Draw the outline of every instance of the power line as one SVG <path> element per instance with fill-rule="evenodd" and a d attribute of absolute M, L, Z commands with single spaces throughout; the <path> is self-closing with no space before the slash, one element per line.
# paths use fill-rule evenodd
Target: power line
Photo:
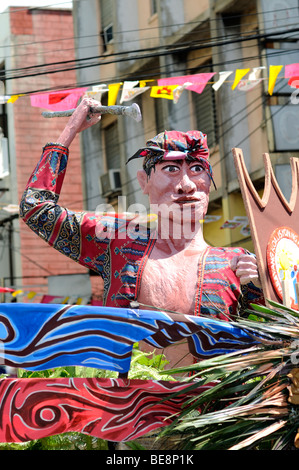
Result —
<path fill-rule="evenodd" d="M 225 61 L 212 64 L 211 67 L 226 66 L 242 62 L 250 61 L 257 59 L 273 57 L 283 55 L 290 55 L 298 52 L 298 49 L 286 49 L 275 52 L 271 52 L 271 56 L 267 55 L 266 53 L 247 57 L 233 59 L 229 61 Z M 102 83 L 101 79 L 96 81 L 90 81 L 82 83 L 76 83 L 58 86 L 26 91 L 14 92 L 14 94 L 21 94 L 25 95 L 37 93 L 48 92 L 54 90 L 63 90 L 70 89 L 74 87 L 89 86 L 98 85 Z M 64 69 L 43 72 L 35 74 L 31 74 L 14 77 L 9 77 L 8 79 L 24 78 L 32 76 L 36 76 L 81 69 L 86 69 L 92 67 L 99 66 L 99 64 L 87 64 L 87 65 L 64 68 Z M 138 79 L 143 80 L 158 79 L 157 75 L 161 73 L 162 69 L 158 64 L 156 70 L 151 67 L 151 73 L 140 72 Z M 193 67 L 188 66 L 180 70 L 176 70 L 176 74 L 185 73 L 189 74 L 195 71 L 200 71 L 200 69 L 206 69 L 208 65 L 204 64 L 204 65 Z M 118 82 L 122 82 L 128 79 L 128 75 L 121 77 L 111 77 L 110 79 L 106 76 L 105 82 L 106 84 Z"/>
<path fill-rule="evenodd" d="M 256 34 L 223 40 L 227 36 L 222 36 L 214 38 L 208 42 L 205 40 L 194 41 L 178 43 L 160 48 L 160 52 L 157 52 L 157 47 L 138 49 L 127 51 L 123 51 L 109 54 L 109 57 L 117 57 L 130 54 L 130 57 L 126 57 L 122 59 L 110 61 L 105 60 L 103 63 L 89 64 L 89 67 L 94 66 L 107 65 L 109 64 L 123 61 L 143 59 L 178 53 L 187 52 L 194 50 L 219 46 L 223 46 L 246 41 L 250 41 L 256 39 L 264 39 L 270 37 L 284 35 L 285 37 L 286 31 L 278 31 L 278 32 L 262 34 Z M 106 59 L 107 55 L 105 54 L 77 59 L 40 64 L 16 69 L 7 70 L 0 75 L 5 80 L 20 78 L 18 75 L 8 76 L 8 72 L 14 73 L 26 70 L 37 70 L 43 67 L 50 67 L 80 62 L 79 63 L 92 60 Z M 32 74 L 22 75 L 21 77 L 35 76 L 40 74 L 62 72 L 70 69 L 58 69 L 54 70 L 48 70 L 44 72 Z M 299 32 L 299 28 L 288 29 L 288 34 Z M 148 54 L 132 56 L 132 54 L 141 53 L 144 52 L 148 52 L 153 54 Z M 83 67 L 79 65 L 79 66 L 71 68 L 72 69 L 71 70 Z M 166 48 L 166 52 L 162 50 Z"/>
<path fill-rule="evenodd" d="M 94 37 L 99 37 L 99 34 L 92 34 L 94 35 L 69 36 L 57 39 L 48 40 L 42 41 L 33 41 L 25 43 L 18 44 L 18 48 L 23 46 L 34 45 L 39 45 L 56 42 L 60 43 L 66 40 L 84 39 Z M 155 30 L 160 28 L 159 26 L 157 27 L 136 29 L 136 30 L 121 31 L 121 32 L 114 31 L 114 36 L 120 35 L 130 32 L 139 32 L 149 30 Z M 215 30 L 219 29 L 209 27 L 200 30 L 201 34 Z M 135 42 L 141 40 L 146 42 L 147 38 L 137 38 L 139 39 L 126 40 L 126 45 L 130 42 Z M 48 53 L 58 52 L 62 52 L 66 50 L 75 50 L 75 48 L 71 49 L 65 49 L 46 51 Z M 96 44 L 86 46 L 76 47 L 76 51 L 77 50 L 85 48 L 95 47 L 98 45 Z M 237 34 L 231 34 L 229 35 L 223 35 L 222 37 L 227 39 L 230 37 L 235 37 Z M 196 33 L 194 30 L 190 32 L 185 34 L 185 36 L 192 36 Z M 179 31 L 176 33 L 172 33 L 172 37 L 178 36 L 181 37 L 181 32 Z M 256 23 L 256 27 L 252 30 L 246 32 L 247 35 L 254 32 L 258 26 Z M 16 57 L 30 54 L 14 54 L 16 55 L 6 57 Z M 180 26 L 183 24 L 174 24 L 170 25 L 165 26 L 170 27 Z M 291 24 L 285 25 L 287 29 L 291 26 L 294 26 L 298 23 Z M 123 44 L 123 41 L 119 42 L 114 39 L 113 42 L 114 45 L 119 43 Z M 0 45 L 0 49 L 9 47 L 7 44 L 5 45 Z M 193 22 L 187 24 L 194 24 L 199 25 L 202 23 Z M 152 37 L 149 39 L 159 39 L 159 37 Z M 299 17 L 295 15 L 292 18 L 293 20 Z M 266 20 L 264 24 L 270 21 L 272 20 Z M 243 22 L 242 27 L 247 26 Z M 281 30 L 284 26 L 284 25 L 280 25 Z M 253 26 L 249 22 L 247 25 Z M 277 28 L 273 27 L 274 31 Z M 9 45 L 13 47 L 15 45 Z M 115 55 L 113 53 L 109 55 Z"/>
<path fill-rule="evenodd" d="M 29 95 L 46 92 L 71 89 L 75 87 L 89 87 L 103 83 L 103 80 L 98 80 L 96 81 L 78 82 L 65 85 L 37 89 L 26 91 L 17 91 L 12 94 Z M 254 59 L 269 58 L 268 53 L 260 54 L 241 58 L 232 59 L 229 61 L 218 62 L 210 65 L 211 71 L 213 67 L 228 66 L 254 60 Z M 151 68 L 151 73 L 140 72 L 138 75 L 138 80 L 158 80 L 162 69 L 158 64 L 156 68 L 157 69 Z M 186 74 L 191 74 L 195 72 L 199 73 L 203 69 L 207 70 L 207 64 L 205 64 L 193 67 L 188 66 L 183 69 L 177 69 L 175 74 L 179 75 L 181 73 Z M 298 54 L 298 49 L 285 49 L 272 52 L 270 57 L 274 57 L 284 55 Z M 36 74 L 33 75 L 46 75 L 52 73 L 82 69 L 98 66 L 98 64 L 91 64 L 80 67 L 73 67 L 57 71 L 47 72 Z M 105 78 L 105 84 L 116 83 L 121 83 L 129 79 L 127 74 L 123 76 L 107 78 Z M 20 77 L 12 77 L 9 79 L 18 78 L 25 78 L 32 75 L 31 74 Z M 192 59 L 188 62 L 194 61 L 197 59 Z M 208 54 L 207 58 L 211 58 Z M 135 76 L 136 78 L 136 71 Z"/>

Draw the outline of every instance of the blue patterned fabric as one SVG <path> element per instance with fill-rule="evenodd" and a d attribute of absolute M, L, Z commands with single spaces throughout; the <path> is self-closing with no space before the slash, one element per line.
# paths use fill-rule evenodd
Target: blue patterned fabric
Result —
<path fill-rule="evenodd" d="M 246 348 L 259 343 L 250 333 L 231 323 L 206 318 L 135 309 L 70 305 L 12 303 L 14 304 L 0 304 L 0 335 L 2 346 L 0 353 L 0 364 L 31 370 L 42 370 L 62 366 L 83 366 L 115 371 L 122 373 L 129 371 L 133 344 L 142 340 L 157 348 L 164 348 L 173 343 L 188 339 L 191 353 L 198 359 L 208 358 Z"/>

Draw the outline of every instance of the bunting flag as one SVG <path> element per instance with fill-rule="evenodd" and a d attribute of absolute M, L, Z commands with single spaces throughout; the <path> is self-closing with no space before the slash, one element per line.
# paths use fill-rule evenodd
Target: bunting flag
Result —
<path fill-rule="evenodd" d="M 31 300 L 37 295 L 37 293 L 33 291 L 29 291 L 31 292 L 28 292 L 27 297 L 30 301 Z"/>
<path fill-rule="evenodd" d="M 285 66 L 285 78 L 289 78 L 288 84 L 292 87 L 295 88 L 299 88 L 299 63 L 294 63 L 296 64 L 289 64 Z"/>
<path fill-rule="evenodd" d="M 173 100 L 174 96 L 173 97 L 173 92 L 177 87 L 177 85 L 174 85 L 170 86 L 152 86 L 151 88 L 151 92 L 150 96 L 156 98 L 163 98 L 171 100 Z"/>
<path fill-rule="evenodd" d="M 13 297 L 15 297 L 19 295 L 24 293 L 22 289 L 17 289 L 19 290 L 15 290 L 12 294 Z"/>
<path fill-rule="evenodd" d="M 173 91 L 173 100 L 175 104 L 178 102 L 180 97 L 183 92 L 191 83 L 192 82 L 187 82 L 182 85 L 180 85 L 176 88 Z"/>
<path fill-rule="evenodd" d="M 4 95 L 0 95 L 0 104 L 6 104 L 11 98 L 11 96 Z"/>
<path fill-rule="evenodd" d="M 110 84 L 108 87 L 108 106 L 110 106 L 115 105 L 117 98 L 118 93 L 121 85 L 121 83 L 117 83 L 113 84 Z"/>
<path fill-rule="evenodd" d="M 268 90 L 268 94 L 272 96 L 273 92 L 277 78 L 280 72 L 283 67 L 282 65 L 272 66 L 272 64 L 269 68 L 269 73 Z"/>
<path fill-rule="evenodd" d="M 137 80 L 135 81 L 126 81 L 123 83 L 122 92 L 120 100 L 120 103 L 129 99 L 130 93 L 129 93 L 133 88 L 139 84 L 139 81 Z"/>
<path fill-rule="evenodd" d="M 172 77 L 160 79 L 157 80 L 158 85 L 161 86 L 183 85 L 188 82 L 190 83 L 186 88 L 197 93 L 202 93 L 208 81 L 215 75 L 215 71 L 210 73 L 202 73 L 191 75 L 180 76 L 176 77 Z"/>
<path fill-rule="evenodd" d="M 209 73 L 200 73 L 192 75 L 176 76 L 155 80 L 151 79 L 147 80 L 135 80 L 109 84 L 110 85 L 101 84 L 87 88 L 81 88 L 38 94 L 32 94 L 30 97 L 32 106 L 39 107 L 54 111 L 66 111 L 75 108 L 80 97 L 84 94 L 100 101 L 103 93 L 108 91 L 108 106 L 112 106 L 116 104 L 121 85 L 122 89 L 120 103 L 131 100 L 140 94 L 145 92 L 150 89 L 151 91 L 150 96 L 154 98 L 163 98 L 171 100 L 176 104 L 185 89 L 201 94 L 216 72 Z M 248 78 L 244 78 L 251 68 L 238 69 L 236 70 L 231 90 L 237 89 L 243 91 L 248 91 L 252 89 L 264 79 L 259 77 L 262 70 L 267 68 L 263 66 L 253 68 Z M 285 73 L 284 77 L 289 79 L 288 84 L 294 88 L 299 88 L 299 63 L 285 65 Z M 272 95 L 278 75 L 283 67 L 283 65 L 270 65 L 268 68 L 268 94 Z M 218 80 L 212 84 L 213 91 L 218 91 L 234 71 L 220 71 L 218 74 Z M 10 96 L 5 94 L 2 86 L 2 93 L 0 93 L 0 103 L 13 103 L 20 97 L 25 95 L 20 94 Z M 151 82 L 156 82 L 158 85 L 149 86 L 145 86 Z"/>
<path fill-rule="evenodd" d="M 81 96 L 86 92 L 88 88 L 76 88 L 78 89 L 73 89 L 61 91 L 57 91 L 46 93 L 38 94 L 34 94 L 30 96 L 31 104 L 32 106 L 54 111 L 66 111 L 75 108 Z"/>
<path fill-rule="evenodd" d="M 253 68 L 252 72 L 249 75 L 248 79 L 241 79 L 238 85 L 237 86 L 238 89 L 244 91 L 249 91 L 256 87 L 262 80 L 262 78 L 260 78 L 261 71 L 266 68 L 263 66 L 259 67 Z"/>
<path fill-rule="evenodd" d="M 147 83 L 155 81 L 154 79 L 150 79 L 148 80 L 140 80 L 139 85 L 142 89 L 144 87 L 148 84 Z"/>
<path fill-rule="evenodd" d="M 140 94 L 143 93 L 149 89 L 151 87 L 136 87 L 139 83 L 139 81 L 127 81 L 125 82 L 124 82 L 121 96 L 120 101 L 121 104 L 126 101 L 130 101 L 131 100 Z"/>
<path fill-rule="evenodd" d="M 240 81 L 250 70 L 250 68 L 245 68 L 247 69 L 237 69 L 235 73 L 234 83 L 233 84 L 231 88 L 234 90 L 237 86 Z"/>
<path fill-rule="evenodd" d="M 8 100 L 7 99 L 7 103 L 13 103 L 19 99 L 19 97 L 23 96 L 25 95 L 20 94 L 18 95 L 14 95 L 10 96 Z"/>
<path fill-rule="evenodd" d="M 224 72 L 219 72 L 219 77 L 218 81 L 213 84 L 212 87 L 215 91 L 218 91 L 219 89 L 226 80 L 233 72 L 234 71 L 222 71 Z"/>
<path fill-rule="evenodd" d="M 138 438 L 156 429 L 169 425 L 183 408 L 186 401 L 195 397 L 212 387 L 213 383 L 200 386 L 193 383 L 192 391 L 189 383 L 144 380 L 136 380 L 81 378 L 70 378 L 48 379 L 42 378 L 20 379 L 7 378 L 0 380 L 0 409 L 1 413 L 0 426 L 0 442 L 24 442 L 67 432 L 78 432 L 91 435 L 106 440 L 115 442 L 128 441 Z"/>
<path fill-rule="evenodd" d="M 0 287 L 0 293 L 13 293 L 15 290 L 11 288 L 5 287 Z"/>
<path fill-rule="evenodd" d="M 233 229 L 238 227 L 242 227 L 240 231 L 243 236 L 250 236 L 250 227 L 248 219 L 246 216 L 235 216 L 233 219 L 225 221 L 220 228 L 221 229 L 227 229 L 225 228 Z"/>
<path fill-rule="evenodd" d="M 244 349 L 261 342 L 262 338 L 257 339 L 252 337 L 249 331 L 229 322 L 224 322 L 209 318 L 134 309 L 72 305 L 14 303 L 0 304 L 0 334 L 2 350 L 0 354 L 0 364 L 30 370 L 44 370 L 55 367 L 66 366 L 84 366 L 126 373 L 130 368 L 133 345 L 143 340 L 155 348 L 163 348 L 182 340 L 188 340 L 190 352 L 199 359 L 210 358 L 219 355 Z"/>
<path fill-rule="evenodd" d="M 95 99 L 97 101 L 101 102 L 102 100 L 102 95 L 107 92 L 109 91 L 108 86 L 105 84 L 100 84 L 91 87 L 91 90 L 86 91 L 85 96 Z"/>

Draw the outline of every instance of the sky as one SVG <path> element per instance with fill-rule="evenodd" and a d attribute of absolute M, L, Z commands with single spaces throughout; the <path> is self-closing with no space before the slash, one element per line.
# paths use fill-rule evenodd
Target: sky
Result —
<path fill-rule="evenodd" d="M 37 7 L 47 6 L 51 7 L 52 6 L 56 8 L 67 8 L 72 7 L 72 1 L 54 0 L 0 0 L 0 14 L 10 6 L 15 7 L 13 6 L 24 7 L 30 7 L 39 6 Z"/>

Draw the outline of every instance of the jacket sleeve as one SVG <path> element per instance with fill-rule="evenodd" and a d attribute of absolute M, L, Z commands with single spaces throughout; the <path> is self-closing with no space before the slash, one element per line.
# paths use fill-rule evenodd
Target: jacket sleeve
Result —
<path fill-rule="evenodd" d="M 41 158 L 29 180 L 20 203 L 20 216 L 32 231 L 60 252 L 77 262 L 101 274 L 102 268 L 101 259 L 108 247 L 109 239 L 105 238 L 99 239 L 97 235 L 97 225 L 101 220 L 94 213 L 80 212 L 74 212 L 58 205 L 58 201 L 66 170 L 68 157 L 68 149 L 62 145 L 49 143 L 44 147 Z"/>

